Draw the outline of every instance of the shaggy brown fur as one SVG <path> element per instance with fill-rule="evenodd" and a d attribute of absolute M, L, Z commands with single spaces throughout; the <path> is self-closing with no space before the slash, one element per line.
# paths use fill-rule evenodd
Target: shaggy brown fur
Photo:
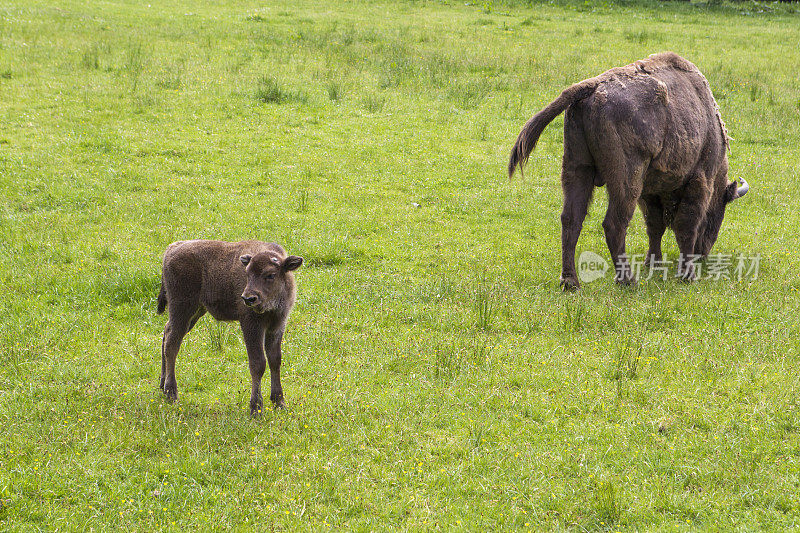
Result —
<path fill-rule="evenodd" d="M 609 204 L 603 224 L 607 244 L 615 264 L 617 282 L 627 284 L 634 281 L 625 250 L 625 236 L 637 202 L 644 214 L 649 240 L 648 262 L 662 260 L 661 239 L 668 224 L 674 231 L 681 255 L 679 275 L 688 281 L 695 278 L 695 259 L 707 255 L 717 238 L 727 204 L 748 191 L 746 183 L 740 189 L 735 182 L 728 182 L 727 133 L 706 79 L 692 63 L 673 53 L 665 52 L 609 71 L 571 86 L 524 125 L 512 150 L 508 167 L 509 176 L 526 162 L 544 128 L 565 109 L 564 148 L 561 177 L 564 200 L 562 215 L 562 285 L 569 290 L 579 287 L 574 261 L 575 247 L 595 187 L 607 185 Z"/>
<path fill-rule="evenodd" d="M 284 407 L 283 393 L 280 380 L 281 342 L 288 317 L 296 298 L 296 288 L 293 271 L 301 266 L 303 259 L 297 256 L 288 256 L 279 244 L 256 241 L 230 242 L 199 240 L 175 242 L 169 245 L 164 255 L 161 290 L 158 296 L 158 314 L 169 308 L 169 319 L 166 325 L 162 342 L 162 364 L 160 386 L 170 399 L 177 399 L 177 385 L 175 377 L 175 361 L 183 338 L 206 312 L 221 321 L 239 321 L 247 350 L 252 383 L 250 406 L 251 414 L 256 414 L 262 409 L 261 382 L 268 361 L 271 375 L 271 400 L 276 407 Z"/>

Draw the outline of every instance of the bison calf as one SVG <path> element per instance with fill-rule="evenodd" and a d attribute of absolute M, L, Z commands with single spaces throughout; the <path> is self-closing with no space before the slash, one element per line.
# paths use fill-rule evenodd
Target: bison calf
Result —
<path fill-rule="evenodd" d="M 250 404 L 251 414 L 257 414 L 262 407 L 261 381 L 268 362 L 271 376 L 270 400 L 277 407 L 285 406 L 280 378 L 281 342 L 288 317 L 296 298 L 296 288 L 293 271 L 300 267 L 303 261 L 302 257 L 290 255 L 278 244 L 256 241 L 228 242 L 205 240 L 193 240 L 171 243 L 164 254 L 161 289 L 158 298 L 158 314 L 162 313 L 168 306 L 169 314 L 162 341 L 162 361 L 160 387 L 171 400 L 177 399 L 177 385 L 175 375 L 175 361 L 183 338 L 206 312 L 221 321 L 239 321 L 247 350 L 252 381 Z"/>

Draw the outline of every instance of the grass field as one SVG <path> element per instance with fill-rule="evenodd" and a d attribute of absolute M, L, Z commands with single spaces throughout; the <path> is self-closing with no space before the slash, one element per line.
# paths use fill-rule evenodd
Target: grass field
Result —
<path fill-rule="evenodd" d="M 784 530 L 800 527 L 800 379 L 798 375 L 800 228 L 800 17 L 790 5 L 616 4 L 594 1 L 554 4 L 314 1 L 268 2 L 50 2 L 9 0 L 0 9 L 0 530 L 488 530 Z M 507 154 L 523 122 L 573 82 L 665 49 L 681 53 L 706 73 L 731 134 L 731 177 L 745 177 L 752 191 L 730 207 L 714 252 L 762 257 L 756 280 L 644 281 L 634 291 L 617 288 L 608 276 L 571 295 L 559 291 L 562 118 L 547 129 L 522 181 L 505 178 Z M 158 389 L 161 335 L 167 317 L 155 315 L 162 252 L 169 242 L 190 238 L 275 240 L 307 261 L 297 274 L 299 295 L 284 341 L 283 383 L 288 409 L 248 417 L 249 373 L 238 326 L 204 318 L 187 338 L 177 361 L 180 402 L 170 405 Z M 606 200 L 600 189 L 577 247 L 608 257 L 601 226 Z M 646 252 L 645 226 L 638 212 L 628 233 L 629 252 Z M 663 239 L 668 257 L 678 253 L 670 232 Z"/>

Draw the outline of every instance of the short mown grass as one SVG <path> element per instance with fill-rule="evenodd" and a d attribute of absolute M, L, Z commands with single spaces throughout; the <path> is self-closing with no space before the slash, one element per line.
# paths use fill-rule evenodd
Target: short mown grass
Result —
<path fill-rule="evenodd" d="M 102 3 L 10 1 L 0 12 L 0 530 L 548 530 L 788 530 L 800 526 L 797 459 L 800 445 L 798 206 L 800 151 L 799 21 L 795 6 L 758 3 L 462 2 L 132 2 Z M 752 192 L 729 208 L 715 252 L 762 257 L 757 280 L 705 280 L 690 285 L 653 278 L 625 291 L 605 277 L 570 295 L 559 291 L 562 118 L 545 131 L 522 180 L 505 178 L 508 151 L 523 123 L 570 83 L 663 50 L 677 51 L 705 71 L 731 133 L 730 176 L 746 178 Z M 288 409 L 248 417 L 249 372 L 238 326 L 203 318 L 184 343 L 177 365 L 180 402 L 168 404 L 158 389 L 161 335 L 167 317 L 155 314 L 162 252 L 171 241 L 193 238 L 274 240 L 307 260 L 297 275 L 300 294 L 284 338 L 283 380 Z M 577 247 L 607 256 L 601 224 L 606 201 L 600 189 Z M 627 238 L 631 253 L 646 253 L 645 227 L 637 213 Z M 664 240 L 667 257 L 678 255 L 671 233 Z"/>

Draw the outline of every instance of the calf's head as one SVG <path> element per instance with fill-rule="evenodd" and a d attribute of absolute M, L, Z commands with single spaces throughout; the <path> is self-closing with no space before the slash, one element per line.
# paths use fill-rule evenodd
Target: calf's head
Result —
<path fill-rule="evenodd" d="M 717 239 L 725 213 L 726 206 L 733 201 L 745 195 L 749 190 L 749 186 L 743 178 L 741 186 L 735 181 L 728 183 L 720 194 L 715 194 L 712 198 L 703 224 L 701 224 L 697 242 L 696 251 L 700 256 L 707 256 Z"/>
<path fill-rule="evenodd" d="M 302 257 L 291 255 L 285 258 L 271 252 L 262 252 L 255 255 L 244 254 L 239 258 L 246 270 L 247 282 L 241 297 L 245 304 L 259 314 L 280 310 L 287 305 L 288 298 L 293 295 L 294 287 L 293 271 L 300 267 L 303 261 Z"/>

